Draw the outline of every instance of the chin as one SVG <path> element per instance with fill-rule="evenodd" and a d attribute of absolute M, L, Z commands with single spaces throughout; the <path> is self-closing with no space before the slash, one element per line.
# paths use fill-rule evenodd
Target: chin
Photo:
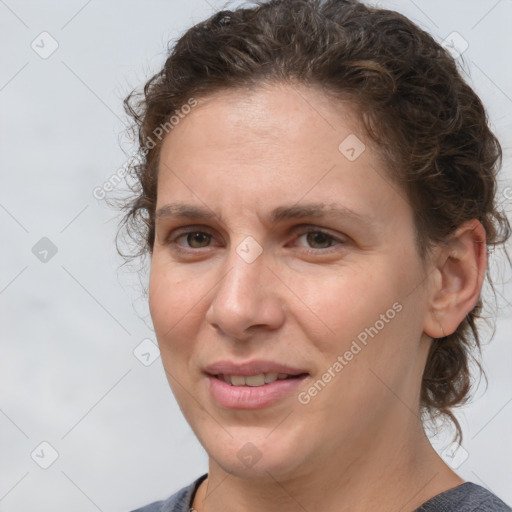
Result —
<path fill-rule="evenodd" d="M 267 430 L 263 435 L 260 429 L 252 435 L 250 427 L 238 435 L 234 435 L 227 442 L 224 435 L 222 438 L 209 439 L 203 446 L 214 463 L 221 467 L 225 472 L 237 477 L 266 481 L 270 478 L 282 480 L 297 473 L 307 461 L 307 453 L 298 453 L 298 447 L 306 448 L 305 443 L 293 440 L 284 429 L 280 437 L 278 432 L 269 435 Z"/>

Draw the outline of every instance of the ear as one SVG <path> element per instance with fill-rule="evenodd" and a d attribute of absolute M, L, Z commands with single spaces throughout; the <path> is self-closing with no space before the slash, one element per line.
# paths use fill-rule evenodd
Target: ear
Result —
<path fill-rule="evenodd" d="M 470 311 L 474 308 L 479 298 L 487 266 L 487 258 L 486 235 L 485 230 L 478 220 L 474 219 L 461 225 L 442 247 L 435 262 L 433 285 L 429 297 L 428 311 L 425 320 L 424 333 L 433 338 L 440 338 L 452 334 Z"/>

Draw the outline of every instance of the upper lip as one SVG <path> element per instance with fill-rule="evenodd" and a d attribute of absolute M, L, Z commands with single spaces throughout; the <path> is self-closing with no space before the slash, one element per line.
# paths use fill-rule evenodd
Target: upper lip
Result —
<path fill-rule="evenodd" d="M 242 363 L 236 363 L 226 360 L 213 363 L 205 367 L 205 372 L 211 375 L 220 375 L 247 376 L 272 373 L 294 375 L 301 375 L 299 374 L 309 373 L 304 369 L 276 362 L 265 360 L 255 360 Z"/>

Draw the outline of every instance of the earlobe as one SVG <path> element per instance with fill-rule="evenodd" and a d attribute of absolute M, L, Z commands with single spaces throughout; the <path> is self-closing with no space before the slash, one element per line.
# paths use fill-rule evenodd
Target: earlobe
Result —
<path fill-rule="evenodd" d="M 467 315 L 475 306 L 479 298 L 487 266 L 486 232 L 479 220 L 473 219 L 462 224 L 448 240 L 441 249 L 438 256 L 435 270 L 437 277 L 431 289 L 429 300 L 429 309 L 425 320 L 424 333 L 433 338 L 441 338 L 452 334 Z"/>

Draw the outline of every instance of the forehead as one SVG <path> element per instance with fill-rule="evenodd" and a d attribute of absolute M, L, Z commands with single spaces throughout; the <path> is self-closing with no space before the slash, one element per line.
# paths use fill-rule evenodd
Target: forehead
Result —
<path fill-rule="evenodd" d="M 287 162 L 293 165 L 299 176 L 298 162 L 307 159 L 307 165 L 318 170 L 335 161 L 339 155 L 339 145 L 348 138 L 358 142 L 358 151 L 369 141 L 362 142 L 363 137 L 354 108 L 349 102 L 335 101 L 324 92 L 312 87 L 278 83 L 249 88 L 222 90 L 198 99 L 198 103 L 165 138 L 161 150 L 160 169 L 171 164 L 195 168 L 215 167 L 217 171 L 254 167 L 258 165 L 273 166 L 276 175 L 283 172 Z M 372 150 L 374 160 L 379 156 Z"/>
<path fill-rule="evenodd" d="M 242 150 L 247 146 L 258 144 L 279 145 L 284 149 L 288 145 L 295 145 L 294 150 L 298 150 L 297 143 L 307 141 L 312 145 L 314 133 L 322 134 L 329 133 L 335 141 L 347 131 L 362 134 L 358 112 L 353 101 L 335 98 L 327 92 L 316 87 L 290 83 L 273 83 L 244 88 L 224 89 L 197 99 L 198 105 L 180 124 L 188 128 L 186 136 L 190 137 L 192 128 L 196 137 L 208 133 L 208 139 L 202 142 L 211 148 L 218 144 L 237 146 Z M 173 134 L 175 139 L 184 134 L 182 130 L 176 130 Z M 220 127 L 229 129 L 220 131 Z"/>
<path fill-rule="evenodd" d="M 220 203 L 227 198 L 247 207 L 260 205 L 274 209 L 282 205 L 297 202 L 307 195 L 308 202 L 341 203 L 344 208 L 352 208 L 357 202 L 361 215 L 374 216 L 375 211 L 387 207 L 391 200 L 403 200 L 403 194 L 390 180 L 378 153 L 367 139 L 360 125 L 355 108 L 350 102 L 335 101 L 332 97 L 317 88 L 281 84 L 250 89 L 223 90 L 198 100 L 198 104 L 173 130 L 165 139 L 161 151 L 159 166 L 158 202 L 159 206 L 171 198 L 186 198 L 197 202 Z"/>

